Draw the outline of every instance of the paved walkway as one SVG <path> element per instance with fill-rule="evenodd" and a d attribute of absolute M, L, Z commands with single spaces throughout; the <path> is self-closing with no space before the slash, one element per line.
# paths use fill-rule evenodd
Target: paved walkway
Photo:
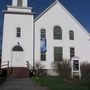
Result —
<path fill-rule="evenodd" d="M 0 90 L 48 90 L 44 87 L 41 87 L 36 83 L 31 80 L 33 79 L 27 78 L 15 78 L 17 79 L 13 78 L 8 78 L 0 88 Z"/>

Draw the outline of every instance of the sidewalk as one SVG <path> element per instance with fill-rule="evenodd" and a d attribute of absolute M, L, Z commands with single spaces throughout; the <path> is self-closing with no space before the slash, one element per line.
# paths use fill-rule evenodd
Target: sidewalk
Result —
<path fill-rule="evenodd" d="M 8 78 L 0 88 L 0 90 L 47 90 L 47 88 L 46 87 L 42 87 L 40 86 L 36 83 L 31 80 L 33 79 L 27 78 L 15 78 L 17 79 L 13 78 Z"/>

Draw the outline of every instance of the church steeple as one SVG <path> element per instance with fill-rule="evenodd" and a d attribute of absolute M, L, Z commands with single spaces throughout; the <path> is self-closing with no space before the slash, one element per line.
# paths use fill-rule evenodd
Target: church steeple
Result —
<path fill-rule="evenodd" d="M 13 0 L 12 3 L 13 6 L 22 7 L 27 7 L 28 3 L 28 0 Z"/>

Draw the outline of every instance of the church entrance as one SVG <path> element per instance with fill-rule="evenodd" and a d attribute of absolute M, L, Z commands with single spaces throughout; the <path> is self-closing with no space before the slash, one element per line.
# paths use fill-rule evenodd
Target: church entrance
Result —
<path fill-rule="evenodd" d="M 12 50 L 12 56 L 11 67 L 24 67 L 25 62 L 24 61 L 24 51 L 22 47 L 20 46 L 15 46 Z"/>
<path fill-rule="evenodd" d="M 11 71 L 10 76 L 13 77 L 29 77 L 29 70 L 26 66 L 26 62 L 24 58 L 25 57 L 23 48 L 19 45 L 15 46 L 12 50 L 12 57 L 11 64 L 10 73 Z"/>

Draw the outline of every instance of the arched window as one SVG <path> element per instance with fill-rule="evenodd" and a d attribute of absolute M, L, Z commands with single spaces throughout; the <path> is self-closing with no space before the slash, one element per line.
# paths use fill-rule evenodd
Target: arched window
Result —
<path fill-rule="evenodd" d="M 46 38 L 46 30 L 45 29 L 41 29 L 41 39 L 45 38 L 44 39 Z"/>
<path fill-rule="evenodd" d="M 62 31 L 61 27 L 57 26 L 55 26 L 54 29 L 54 39 L 62 39 Z"/>
<path fill-rule="evenodd" d="M 19 37 L 21 37 L 21 28 L 19 27 L 18 26 L 16 36 Z"/>
<path fill-rule="evenodd" d="M 70 30 L 69 33 L 69 38 L 70 40 L 74 40 L 74 31 Z"/>
<path fill-rule="evenodd" d="M 23 48 L 20 46 L 16 46 L 11 50 L 14 51 L 23 51 Z"/>

